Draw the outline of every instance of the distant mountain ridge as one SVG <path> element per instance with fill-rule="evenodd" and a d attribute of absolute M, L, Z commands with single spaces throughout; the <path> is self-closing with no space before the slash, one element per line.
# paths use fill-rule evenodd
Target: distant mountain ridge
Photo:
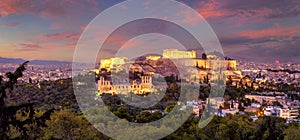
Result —
<path fill-rule="evenodd" d="M 46 60 L 32 60 L 28 63 L 30 64 L 37 65 L 59 65 L 70 64 L 73 62 L 62 61 Z M 26 61 L 28 61 L 20 58 L 6 58 L 0 57 L 0 63 L 7 63 L 20 64 Z"/>

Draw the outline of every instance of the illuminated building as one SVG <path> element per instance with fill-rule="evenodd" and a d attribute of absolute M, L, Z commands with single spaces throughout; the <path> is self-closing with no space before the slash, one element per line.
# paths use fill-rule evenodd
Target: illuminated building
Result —
<path fill-rule="evenodd" d="M 100 70 L 99 72 L 99 69 L 94 69 L 93 71 L 96 75 L 99 74 Z"/>
<path fill-rule="evenodd" d="M 194 59 L 194 66 L 199 67 L 197 68 L 210 69 L 212 65 L 212 63 L 213 63 L 217 61 L 219 62 L 217 63 L 224 63 L 223 66 L 226 67 L 227 70 L 236 70 L 236 62 L 237 64 L 236 60 L 210 60 L 198 59 Z"/>
<path fill-rule="evenodd" d="M 131 72 L 144 72 L 147 74 L 153 75 L 155 73 L 160 72 L 164 74 L 162 75 L 168 76 L 172 75 L 176 70 L 173 66 L 175 62 L 176 67 L 180 67 L 185 68 L 184 71 L 189 72 L 192 76 L 184 77 L 180 77 L 187 81 L 194 82 L 208 83 L 210 81 L 219 78 L 217 77 L 211 77 L 214 75 L 212 70 L 214 66 L 220 67 L 221 65 L 224 66 L 224 76 L 226 76 L 226 80 L 231 80 L 233 85 L 237 85 L 242 77 L 242 72 L 236 69 L 237 61 L 235 60 L 220 60 L 200 59 L 196 58 L 196 53 L 194 50 L 190 51 L 182 51 L 175 49 L 164 49 L 162 57 L 157 55 L 147 56 L 146 60 L 139 60 L 138 63 L 140 64 L 132 64 L 134 63 L 126 60 L 128 59 L 123 57 L 106 59 L 101 60 L 100 68 L 104 68 L 108 71 L 120 72 L 129 66 Z M 208 55 L 207 58 L 217 58 L 217 56 L 213 55 Z M 192 71 L 196 66 L 198 71 Z"/>
<path fill-rule="evenodd" d="M 152 82 L 152 77 L 150 76 L 142 76 L 140 82 L 137 81 L 139 80 L 133 80 L 130 86 L 128 83 L 128 81 L 114 81 L 114 83 L 113 83 L 109 80 L 105 80 L 104 77 L 100 77 L 100 80 L 98 80 L 98 90 L 100 94 L 104 93 L 117 94 L 127 94 L 131 92 L 135 93 L 136 94 L 145 94 L 151 92 L 155 91 L 154 90 Z"/>
<path fill-rule="evenodd" d="M 218 107 L 223 106 L 224 106 L 224 103 L 225 101 L 223 97 L 210 97 L 212 98 L 207 98 L 206 100 L 206 104 L 210 104 L 210 105 Z"/>
<path fill-rule="evenodd" d="M 196 58 L 196 52 L 194 50 L 190 51 L 182 51 L 175 49 L 166 49 L 164 50 L 163 51 L 163 58 L 179 59 L 186 58 L 186 59 L 189 58 Z"/>
<path fill-rule="evenodd" d="M 226 76 L 226 80 L 230 80 L 228 79 L 231 78 L 232 82 L 239 82 L 242 77 L 242 75 L 241 71 L 237 70 L 236 67 L 236 60 L 208 60 L 198 59 L 194 59 L 194 64 L 191 66 L 195 66 L 200 69 L 199 70 L 198 74 L 200 82 L 201 81 L 205 81 L 205 79 L 207 79 L 211 80 L 212 78 L 212 72 L 211 70 L 213 65 L 217 66 L 221 66 L 217 64 L 219 63 L 223 63 L 222 64 L 225 68 L 224 67 L 225 71 L 224 72 Z"/>
<path fill-rule="evenodd" d="M 118 57 L 114 58 L 106 59 L 101 59 L 100 64 L 100 69 L 104 68 L 105 69 L 108 71 L 113 71 L 111 70 L 118 72 L 118 71 L 122 71 L 123 69 L 123 65 L 126 63 L 127 59 L 126 57 Z"/>
<path fill-rule="evenodd" d="M 299 113 L 298 109 L 279 109 L 279 117 L 286 119 L 293 119 L 298 117 Z"/>
<path fill-rule="evenodd" d="M 217 56 L 212 54 L 208 54 L 207 57 L 207 59 L 214 60 L 216 60 L 218 57 Z"/>
<path fill-rule="evenodd" d="M 147 55 L 146 60 L 157 60 L 161 59 L 161 56 L 148 56 Z"/>

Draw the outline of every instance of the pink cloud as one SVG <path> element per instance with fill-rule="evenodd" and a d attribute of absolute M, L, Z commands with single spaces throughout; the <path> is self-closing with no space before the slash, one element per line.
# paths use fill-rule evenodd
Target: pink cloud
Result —
<path fill-rule="evenodd" d="M 121 47 L 125 48 L 132 48 L 137 47 L 142 44 L 142 42 L 138 40 L 134 40 L 130 41 L 125 44 L 123 44 L 125 45 Z"/>
<path fill-rule="evenodd" d="M 0 3 L 0 16 L 6 16 L 12 14 L 14 14 L 20 11 L 22 11 L 27 8 L 30 8 L 30 5 L 31 1 L 27 0 L 2 0 Z"/>
<path fill-rule="evenodd" d="M 51 49 L 56 49 L 60 47 L 56 46 L 52 45 L 53 46 L 46 46 L 42 48 Z"/>
<path fill-rule="evenodd" d="M 31 0 L 2 0 L 0 3 L 0 8 L 1 6 L 0 12 L 0 16 L 7 16 L 13 14 L 19 14 L 23 13 L 28 14 L 39 14 L 43 16 L 48 15 L 54 16 L 55 15 L 63 14 L 65 13 L 60 7 L 59 9 L 60 4 L 57 3 L 55 4 L 45 1 L 47 2 L 43 2 L 48 4 L 40 5 L 35 4 L 33 3 L 37 1 Z M 60 1 L 59 3 L 61 3 Z"/>
<path fill-rule="evenodd" d="M 204 0 L 206 1 L 201 1 L 197 3 L 196 4 L 196 8 L 198 12 L 202 14 L 205 18 L 224 17 L 224 16 L 229 17 L 247 18 L 251 17 L 268 19 L 273 18 L 282 18 L 294 16 L 299 16 L 300 11 L 299 10 L 299 1 L 295 0 L 285 1 L 277 1 L 275 2 L 271 0 L 263 0 L 265 1 L 257 0 L 252 1 L 238 0 L 229 0 L 225 1 L 211 0 Z"/>
<path fill-rule="evenodd" d="M 107 42 L 113 45 L 118 46 L 123 46 L 126 42 L 126 41 L 123 36 L 119 35 L 117 36 L 109 36 L 106 40 Z"/>
<path fill-rule="evenodd" d="M 243 18 L 256 17 L 265 17 L 269 15 L 273 12 L 272 9 L 263 7 L 264 8 L 250 9 L 232 9 L 224 8 L 226 4 L 226 2 L 225 1 L 209 0 L 208 2 L 202 1 L 197 4 L 200 7 L 195 9 L 204 17 L 207 18 L 223 17 L 228 16 L 238 17 L 239 19 Z"/>
<path fill-rule="evenodd" d="M 23 43 L 16 45 L 17 49 L 15 51 L 30 52 L 35 52 L 42 48 L 40 45 L 31 43 Z"/>
<path fill-rule="evenodd" d="M 28 43 L 29 44 L 25 43 L 20 43 L 22 44 L 17 45 L 23 48 L 24 49 L 34 49 L 41 48 L 41 46 L 36 44 L 32 44 Z"/>
<path fill-rule="evenodd" d="M 236 12 L 239 16 L 241 18 L 258 17 L 267 17 L 269 15 L 273 12 L 272 9 L 268 8 L 262 8 L 260 9 L 244 9 L 246 10 L 242 9 L 236 11 L 238 12 Z"/>
<path fill-rule="evenodd" d="M 76 40 L 80 38 L 80 34 L 75 32 L 70 32 L 66 31 L 66 32 L 55 33 L 53 34 L 49 34 L 42 36 L 42 38 L 47 39 L 53 40 L 66 39 Z"/>
<path fill-rule="evenodd" d="M 131 48 L 139 46 L 141 43 L 142 45 L 142 42 L 138 40 L 130 40 L 130 41 L 126 38 L 120 35 L 116 35 L 118 36 L 111 36 L 106 39 L 106 42 L 110 44 L 110 45 L 117 46 L 125 48 Z"/>
<path fill-rule="evenodd" d="M 7 16 L 13 14 L 34 14 L 44 18 L 55 17 L 64 17 L 73 13 L 71 9 L 78 8 L 84 8 L 85 6 L 82 1 L 76 0 L 66 0 L 56 1 L 54 2 L 50 0 L 45 0 L 41 2 L 40 0 L 1 0 L 0 5 L 0 17 Z"/>
<path fill-rule="evenodd" d="M 222 10 L 220 7 L 221 3 L 216 1 L 217 0 L 209 0 L 211 1 L 207 2 L 202 1 L 198 3 L 199 8 L 195 9 L 205 18 L 211 18 L 225 16 L 230 14 L 230 12 L 226 10 Z"/>
<path fill-rule="evenodd" d="M 250 38 L 255 38 L 268 37 L 285 36 L 292 36 L 298 34 L 300 34 L 300 26 L 292 27 L 279 27 L 279 25 L 275 25 L 278 27 L 273 28 L 258 30 L 249 30 L 243 31 L 238 33 L 239 36 L 242 36 Z"/>

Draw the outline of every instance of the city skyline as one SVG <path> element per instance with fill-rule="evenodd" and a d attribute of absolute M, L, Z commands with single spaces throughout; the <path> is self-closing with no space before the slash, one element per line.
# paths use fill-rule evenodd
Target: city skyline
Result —
<path fill-rule="evenodd" d="M 254 1 L 248 2 L 235 0 L 221 1 L 209 0 L 193 1 L 181 0 L 181 2 L 193 8 L 206 19 L 217 35 L 224 50 L 225 57 L 226 56 L 258 62 L 273 62 L 278 59 L 281 62 L 294 62 L 299 63 L 300 28 L 299 24 L 300 10 L 299 1 L 294 0 L 284 1 Z M 49 60 L 72 61 L 74 50 L 77 42 L 82 32 L 90 21 L 101 12 L 113 5 L 124 1 L 121 0 L 111 1 L 104 1 L 88 0 L 84 1 L 68 0 L 52 3 L 48 1 L 43 2 L 33 0 L 29 1 L 5 0 L 0 5 L 0 49 L 1 47 L 0 57 L 13 58 L 23 58 L 27 60 Z M 133 48 L 141 46 L 150 48 L 152 46 L 145 46 L 145 39 L 133 40 L 123 46 Z M 167 39 L 162 39 L 154 35 L 147 39 L 156 42 L 150 45 L 164 44 L 169 43 Z M 194 24 L 198 22 L 186 12 L 184 21 L 187 24 Z M 124 11 L 128 8 L 122 5 L 118 7 Z M 143 10 L 147 10 L 146 2 Z M 133 13 L 138 15 L 140 13 Z M 118 41 L 113 39 L 111 41 Z"/>

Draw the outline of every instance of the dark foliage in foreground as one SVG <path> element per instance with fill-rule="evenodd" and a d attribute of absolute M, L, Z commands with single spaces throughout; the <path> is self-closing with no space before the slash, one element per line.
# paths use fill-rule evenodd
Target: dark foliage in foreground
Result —
<path fill-rule="evenodd" d="M 26 126 L 30 125 L 35 123 L 38 127 L 41 126 L 45 126 L 45 121 L 50 118 L 50 115 L 53 110 L 49 110 L 42 115 L 38 117 L 34 116 L 35 114 L 33 106 L 35 104 L 28 102 L 15 104 L 9 105 L 11 104 L 7 104 L 5 99 L 8 97 L 8 94 L 12 95 L 13 93 L 12 91 L 17 83 L 17 79 L 23 76 L 23 71 L 27 70 L 26 69 L 25 66 L 27 65 L 28 61 L 18 67 L 14 73 L 10 72 L 6 73 L 6 77 L 10 80 L 6 81 L 3 81 L 3 77 L 0 77 L 0 127 L 0 137 L 3 139 L 8 139 L 10 138 L 8 134 L 11 129 L 15 129 L 19 134 L 15 139 L 28 139 L 29 137 L 27 133 L 28 129 Z"/>

